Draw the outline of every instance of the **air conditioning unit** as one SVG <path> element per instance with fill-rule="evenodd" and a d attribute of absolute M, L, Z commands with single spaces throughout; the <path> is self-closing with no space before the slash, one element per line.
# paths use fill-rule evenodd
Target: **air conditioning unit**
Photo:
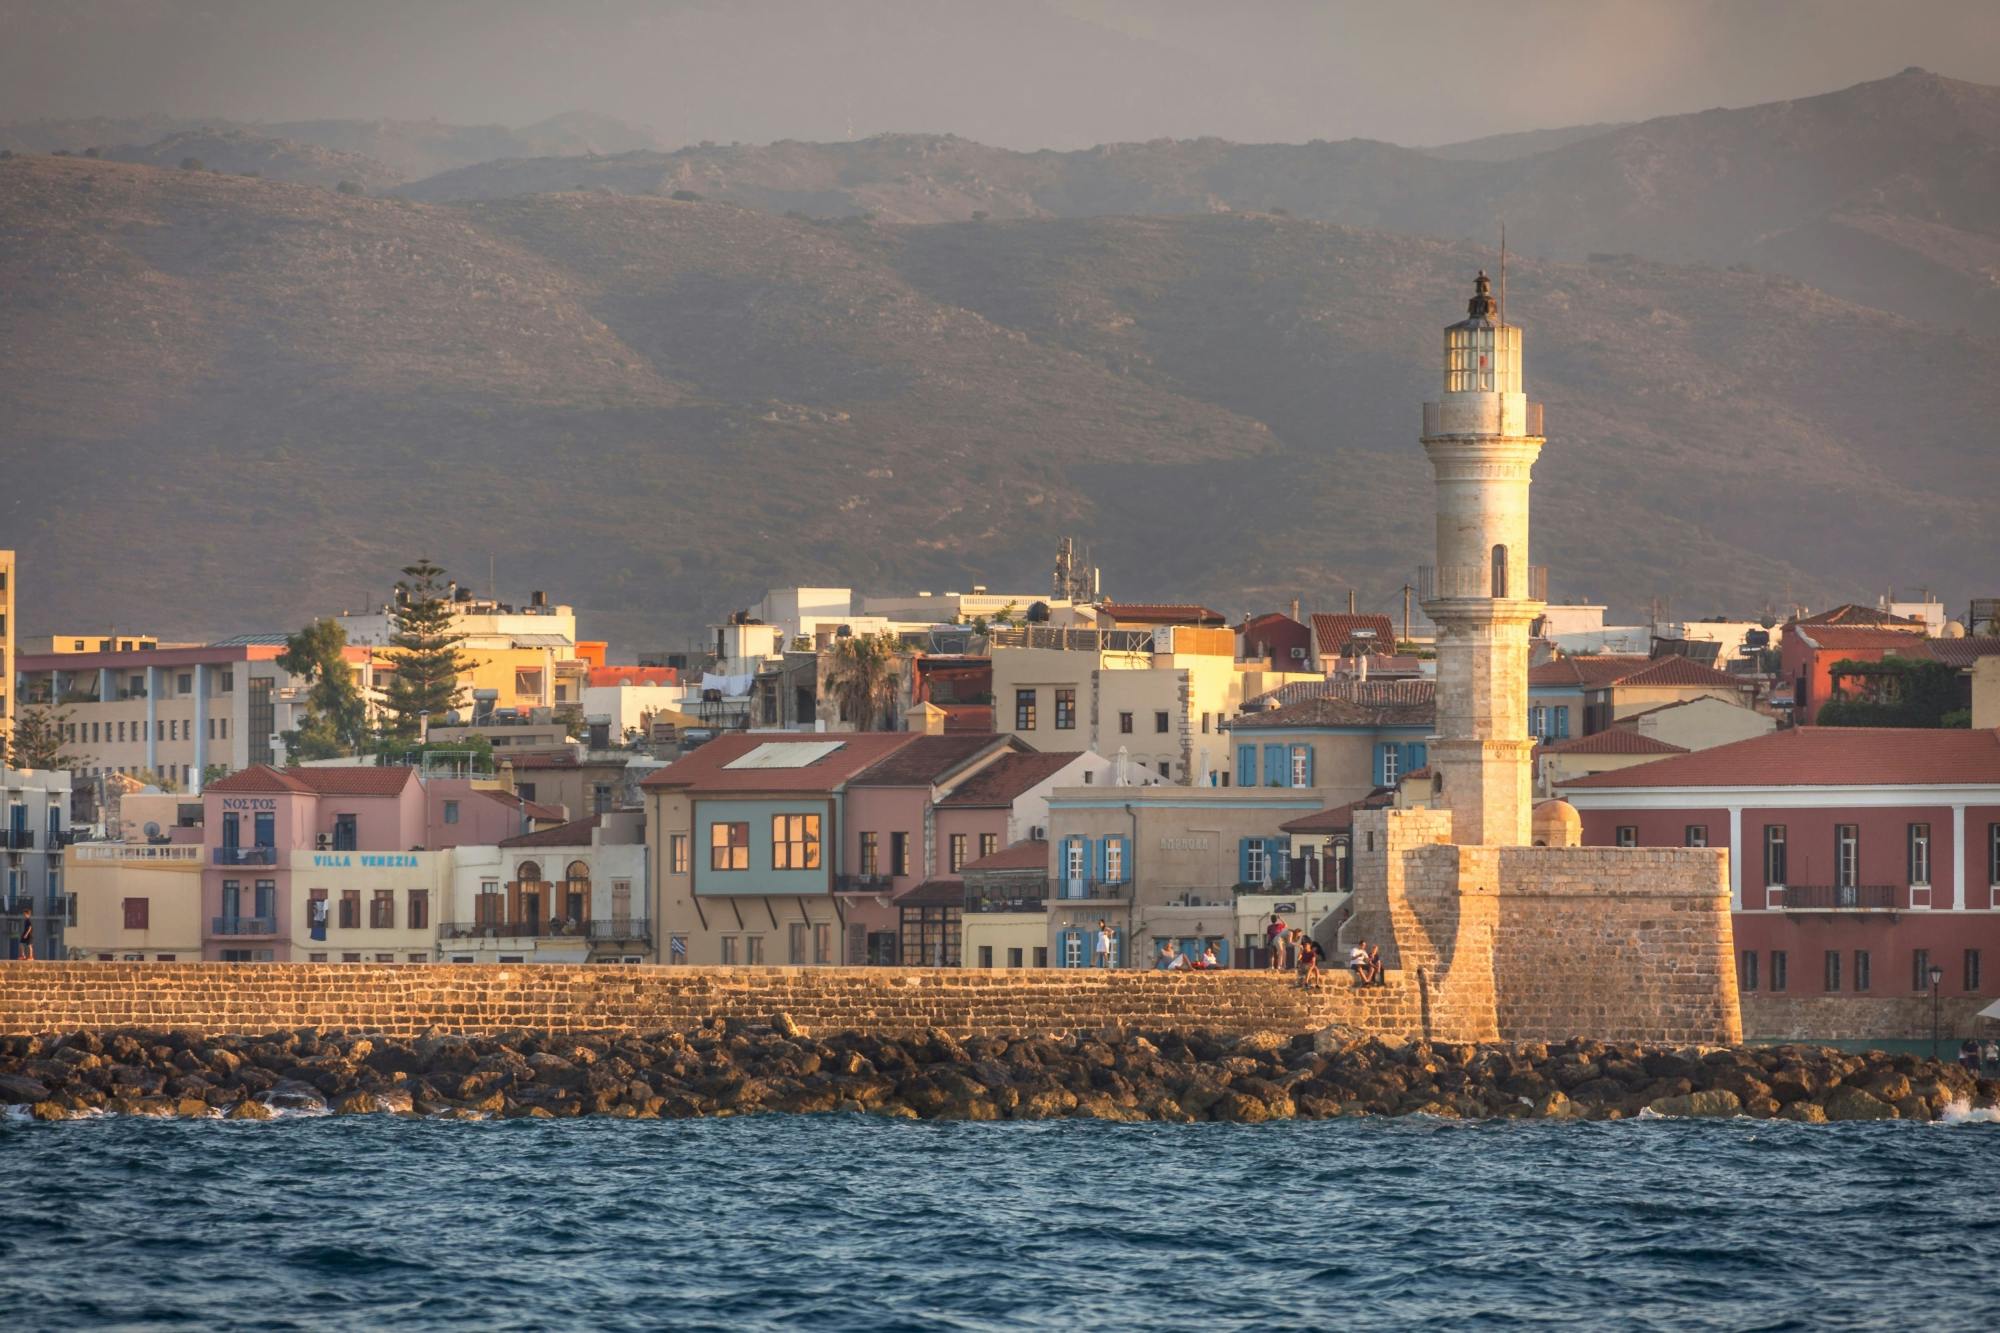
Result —
<path fill-rule="evenodd" d="M 1302 646 L 1293 646 L 1290 651 L 1290 655 L 1292 659 L 1302 661 L 1307 660 L 1308 656 L 1308 651 L 1306 647 Z"/>
<path fill-rule="evenodd" d="M 1046 841 L 1046 826 L 1031 826 L 1029 833 L 1030 839 L 1036 841 Z"/>

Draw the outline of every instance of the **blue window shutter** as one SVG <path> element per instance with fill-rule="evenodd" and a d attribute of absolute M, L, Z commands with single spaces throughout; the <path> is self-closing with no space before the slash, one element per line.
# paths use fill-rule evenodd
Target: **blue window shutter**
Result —
<path fill-rule="evenodd" d="M 1236 784 L 1240 787 L 1254 786 L 1256 782 L 1256 749 L 1254 745 L 1239 745 L 1237 752 L 1237 761 Z"/>
<path fill-rule="evenodd" d="M 1124 929 L 1120 927 L 1112 930 L 1112 943 L 1111 966 L 1121 968 L 1124 964 Z"/>
<path fill-rule="evenodd" d="M 1569 706 L 1557 706 L 1555 710 L 1556 720 L 1556 735 L 1558 739 L 1567 738 L 1569 734 Z"/>
<path fill-rule="evenodd" d="M 1265 778 L 1267 786 L 1280 787 L 1287 785 L 1288 777 L 1289 748 L 1284 745 L 1266 745 L 1264 754 L 1265 762 Z"/>
<path fill-rule="evenodd" d="M 1231 942 L 1225 938 L 1218 943 L 1217 950 L 1217 959 L 1220 966 L 1228 966 Z"/>
<path fill-rule="evenodd" d="M 1239 841 L 1239 864 L 1238 883 L 1250 883 L 1250 850 L 1252 839 L 1242 837 Z"/>
<path fill-rule="evenodd" d="M 1373 773 L 1373 785 L 1377 787 L 1383 786 L 1387 783 L 1386 758 L 1391 742 L 1378 742 L 1374 748 Z"/>
<path fill-rule="evenodd" d="M 1404 774 L 1411 773 L 1425 766 L 1427 755 L 1427 746 L 1421 742 L 1407 742 L 1402 745 L 1400 772 Z"/>

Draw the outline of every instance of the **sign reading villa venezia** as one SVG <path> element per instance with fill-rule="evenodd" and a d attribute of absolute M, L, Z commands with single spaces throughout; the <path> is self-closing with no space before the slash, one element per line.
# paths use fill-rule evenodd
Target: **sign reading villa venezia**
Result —
<path fill-rule="evenodd" d="M 1209 847 L 1209 840 L 1206 836 L 1188 837 L 1170 837 L 1161 837 L 1160 844 L 1162 850 L 1171 851 L 1206 851 Z"/>
<path fill-rule="evenodd" d="M 385 854 L 315 853 L 312 857 L 313 868 L 350 868 L 357 865 L 366 868 L 417 868 L 422 863 L 416 854 Z"/>

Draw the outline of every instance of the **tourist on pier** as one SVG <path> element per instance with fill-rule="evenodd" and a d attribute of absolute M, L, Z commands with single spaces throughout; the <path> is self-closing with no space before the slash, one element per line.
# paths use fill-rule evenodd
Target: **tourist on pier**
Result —
<path fill-rule="evenodd" d="M 1961 1045 L 1958 1056 L 1958 1061 L 1962 1067 L 1976 1074 L 1980 1067 L 1980 1046 L 1976 1039 L 1967 1038 Z"/>
<path fill-rule="evenodd" d="M 1355 985 L 1367 985 L 1368 953 L 1365 941 L 1359 941 L 1350 951 L 1347 964 L 1353 976 Z"/>
<path fill-rule="evenodd" d="M 1211 943 L 1205 947 L 1202 957 L 1195 965 L 1199 968 L 1205 970 L 1218 968 L 1221 966 L 1215 946 Z"/>
<path fill-rule="evenodd" d="M 1113 945 L 1113 935 L 1105 919 L 1100 919 L 1095 941 L 1095 951 L 1094 964 L 1100 968 L 1108 968 L 1112 966 Z"/>
<path fill-rule="evenodd" d="M 1300 988 L 1309 988 L 1317 984 L 1319 977 L 1319 964 L 1322 953 L 1321 947 L 1315 939 L 1305 937 L 1300 940 L 1299 947 L 1300 961 L 1298 965 L 1299 983 Z"/>
<path fill-rule="evenodd" d="M 18 941 L 19 950 L 18 955 L 21 960 L 34 961 L 34 926 L 32 913 L 24 911 Z"/>
<path fill-rule="evenodd" d="M 1269 955 L 1269 965 L 1274 971 L 1282 968 L 1283 943 L 1286 936 L 1287 927 L 1281 915 L 1274 912 L 1266 929 L 1267 951 Z"/>
<path fill-rule="evenodd" d="M 1366 980 L 1371 985 L 1379 986 L 1383 984 L 1384 967 L 1378 947 L 1369 944 L 1367 948 L 1367 973 Z"/>

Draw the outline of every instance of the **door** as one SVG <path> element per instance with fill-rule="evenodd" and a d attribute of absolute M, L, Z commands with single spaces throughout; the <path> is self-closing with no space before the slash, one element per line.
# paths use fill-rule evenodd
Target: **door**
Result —
<path fill-rule="evenodd" d="M 257 812 L 254 817 L 254 830 L 255 846 L 259 848 L 275 848 L 275 814 L 271 812 Z"/>
<path fill-rule="evenodd" d="M 358 845 L 357 816 L 351 813 L 335 815 L 333 838 L 333 850 L 356 850 Z"/>
<path fill-rule="evenodd" d="M 221 835 L 221 846 L 232 851 L 240 847 L 240 816 L 234 812 L 226 812 L 223 816 Z"/>

